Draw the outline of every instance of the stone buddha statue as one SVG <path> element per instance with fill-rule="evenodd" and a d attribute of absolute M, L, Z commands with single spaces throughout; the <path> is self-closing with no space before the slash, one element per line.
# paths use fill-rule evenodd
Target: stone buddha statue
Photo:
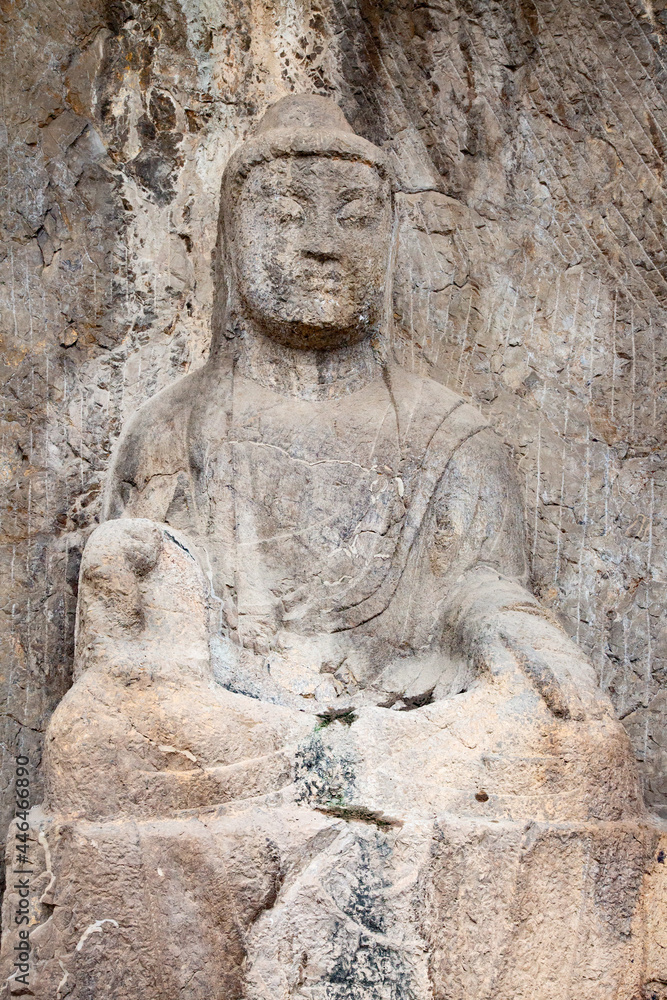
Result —
<path fill-rule="evenodd" d="M 32 896 L 32 995 L 119 1000 L 428 1000 L 530 997 L 625 1000 L 667 995 L 667 943 L 657 915 L 667 906 L 656 830 L 645 815 L 630 745 L 583 654 L 528 589 L 521 500 L 507 451 L 478 411 L 443 386 L 395 366 L 387 351 L 394 241 L 391 170 L 383 151 L 353 132 L 336 105 L 322 97 L 289 97 L 278 102 L 229 161 L 222 177 L 212 345 L 208 362 L 150 400 L 134 415 L 120 440 L 109 474 L 104 521 L 88 540 L 81 569 L 75 683 L 52 717 L 45 752 L 46 801 L 30 818 L 40 881 Z M 10 927 L 11 890 L 4 904 Z"/>

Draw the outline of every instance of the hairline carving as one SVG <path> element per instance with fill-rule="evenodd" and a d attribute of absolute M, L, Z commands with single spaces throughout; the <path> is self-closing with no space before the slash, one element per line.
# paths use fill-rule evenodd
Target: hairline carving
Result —
<path fill-rule="evenodd" d="M 388 181 L 392 192 L 394 187 L 392 173 L 388 159 L 382 150 L 363 138 L 352 134 L 329 132 L 318 132 L 312 129 L 275 129 L 268 134 L 245 141 L 231 156 L 224 170 L 221 186 L 223 197 L 238 193 L 253 167 L 278 159 L 317 156 L 351 162 L 360 162 L 376 170 L 382 180 Z"/>

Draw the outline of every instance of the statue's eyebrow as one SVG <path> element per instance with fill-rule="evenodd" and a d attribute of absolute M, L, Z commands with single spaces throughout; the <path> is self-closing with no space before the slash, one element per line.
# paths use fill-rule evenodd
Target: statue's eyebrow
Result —
<path fill-rule="evenodd" d="M 261 183 L 261 194 L 271 197 L 287 196 L 292 197 L 299 197 L 303 195 L 291 181 L 287 178 L 283 180 L 268 180 Z"/>
<path fill-rule="evenodd" d="M 298 176 L 285 173 L 281 173 L 267 176 L 260 180 L 260 193 L 267 196 L 281 196 L 302 197 L 307 195 L 302 182 Z"/>
<path fill-rule="evenodd" d="M 355 200 L 366 196 L 377 197 L 380 193 L 378 189 L 362 183 L 358 183 L 340 191 L 340 197 L 346 201 Z"/>

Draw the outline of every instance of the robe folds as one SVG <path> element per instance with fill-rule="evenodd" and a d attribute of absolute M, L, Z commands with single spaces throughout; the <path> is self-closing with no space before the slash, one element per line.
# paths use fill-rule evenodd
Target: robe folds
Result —
<path fill-rule="evenodd" d="M 200 547 L 221 611 L 220 635 L 226 651 L 220 657 L 238 681 L 238 672 L 227 665 L 237 650 L 250 650 L 265 661 L 271 649 L 273 677 L 297 694 L 311 696 L 318 687 L 306 679 L 314 668 L 323 697 L 333 698 L 332 684 L 322 688 L 321 672 L 345 662 L 351 675 L 338 697 L 368 686 L 386 665 L 414 657 L 422 664 L 436 656 L 443 671 L 445 658 L 455 657 L 465 623 L 459 617 L 463 607 L 469 621 L 477 608 L 529 606 L 538 615 L 543 609 L 525 589 L 527 574 L 523 540 L 522 507 L 512 467 L 502 444 L 476 410 L 443 386 L 395 367 L 363 389 L 343 398 L 314 401 L 288 397 L 213 365 L 187 377 L 149 402 L 127 427 L 113 464 L 107 494 L 108 517 L 138 516 L 173 525 Z M 245 671 L 244 684 L 251 689 L 254 666 Z"/>

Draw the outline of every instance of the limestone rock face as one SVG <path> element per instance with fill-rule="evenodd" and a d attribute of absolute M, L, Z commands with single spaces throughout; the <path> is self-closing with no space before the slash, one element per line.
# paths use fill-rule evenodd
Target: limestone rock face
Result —
<path fill-rule="evenodd" d="M 507 449 L 481 413 L 448 387 L 395 363 L 394 318 L 401 175 L 388 152 L 356 134 L 330 98 L 291 95 L 274 104 L 223 169 L 215 259 L 211 349 L 206 363 L 152 397 L 126 424 L 109 467 L 101 523 L 86 542 L 79 574 L 73 683 L 51 716 L 44 744 L 44 801 L 9 826 L 1 956 L 5 996 L 172 1000 L 208 996 L 310 1000 L 544 997 L 625 1000 L 667 996 L 665 832 L 647 810 L 631 744 L 585 654 L 531 590 L 523 499 Z M 28 887 L 15 867 L 18 842 L 31 865 Z M 24 953 L 28 925 L 29 970 L 18 976 L 15 955 Z M 155 200 L 168 195 L 163 176 Z"/>

